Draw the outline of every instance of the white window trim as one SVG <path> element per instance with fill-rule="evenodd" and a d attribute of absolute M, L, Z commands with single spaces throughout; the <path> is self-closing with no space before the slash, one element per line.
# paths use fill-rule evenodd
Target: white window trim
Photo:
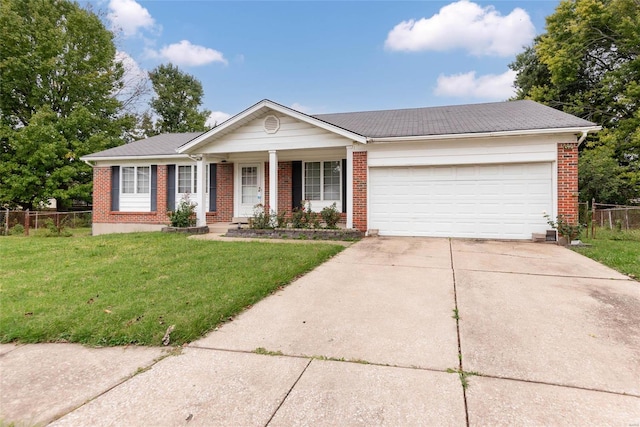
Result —
<path fill-rule="evenodd" d="M 317 160 L 303 161 L 302 170 L 302 199 L 313 203 L 312 209 L 315 210 L 330 206 L 335 202 L 338 209 L 341 210 L 343 196 L 342 185 L 343 176 L 342 165 L 342 159 L 326 159 L 322 160 Z M 339 181 L 340 179 L 339 188 L 340 197 L 336 200 L 324 200 L 324 162 L 338 162 L 340 168 Z M 308 199 L 306 195 L 306 163 L 316 163 L 320 162 L 320 184 L 321 200 L 316 200 Z"/>
<path fill-rule="evenodd" d="M 192 191 L 197 188 L 197 165 L 177 165 L 176 170 L 175 176 L 176 182 L 175 186 L 176 190 L 176 193 L 180 195 L 185 194 L 197 194 L 197 191 Z M 191 175 L 189 191 L 185 192 L 180 192 L 180 167 L 190 167 L 190 175 Z"/>
<path fill-rule="evenodd" d="M 122 166 L 120 169 L 120 195 L 129 195 L 148 194 L 150 197 L 151 191 L 151 175 L 152 171 L 150 166 Z M 149 172 L 148 188 L 146 192 L 138 192 L 138 168 L 147 168 Z M 124 192 L 124 170 L 127 168 L 133 168 L 134 171 L 133 175 L 134 179 L 133 186 L 133 192 Z"/>

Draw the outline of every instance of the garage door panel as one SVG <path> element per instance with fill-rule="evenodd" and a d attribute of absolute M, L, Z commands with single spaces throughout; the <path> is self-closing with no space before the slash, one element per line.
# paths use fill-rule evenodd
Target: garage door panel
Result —
<path fill-rule="evenodd" d="M 370 168 L 370 228 L 378 229 L 381 235 L 472 237 L 486 238 L 530 239 L 533 232 L 542 232 L 548 228 L 541 211 L 552 211 L 552 170 L 551 163 L 495 165 L 473 165 L 438 167 Z"/>

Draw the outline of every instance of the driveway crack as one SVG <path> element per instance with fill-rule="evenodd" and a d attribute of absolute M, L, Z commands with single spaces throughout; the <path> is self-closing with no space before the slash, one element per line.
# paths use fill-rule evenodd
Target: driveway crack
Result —
<path fill-rule="evenodd" d="M 451 238 L 449 238 L 449 244 L 451 265 L 452 277 L 453 281 L 454 301 L 455 308 L 454 309 L 454 318 L 456 322 L 456 328 L 458 348 L 458 356 L 459 364 L 458 371 L 461 381 L 465 412 L 466 426 L 469 427 L 469 417 L 466 393 L 467 384 L 466 381 L 466 375 L 463 366 L 461 345 L 460 328 L 459 324 L 460 320 L 458 305 L 457 294 L 456 278 L 452 245 Z"/>
<path fill-rule="evenodd" d="M 271 422 L 286 400 L 301 378 L 302 377 L 313 360 L 314 359 L 310 359 L 298 377 L 287 392 L 286 394 L 265 425 L 265 427 L 267 427 Z"/>

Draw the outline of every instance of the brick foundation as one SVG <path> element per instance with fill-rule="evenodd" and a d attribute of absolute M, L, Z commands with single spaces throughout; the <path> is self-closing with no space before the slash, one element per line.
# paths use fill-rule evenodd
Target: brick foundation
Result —
<path fill-rule="evenodd" d="M 560 143 L 557 147 L 557 166 L 558 170 L 557 177 L 558 215 L 562 215 L 569 223 L 574 224 L 578 222 L 578 143 Z"/>

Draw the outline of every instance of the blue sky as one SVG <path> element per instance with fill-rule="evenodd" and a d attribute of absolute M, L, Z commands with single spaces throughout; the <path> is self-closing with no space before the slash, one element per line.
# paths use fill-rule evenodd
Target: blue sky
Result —
<path fill-rule="evenodd" d="M 310 114 L 334 112 L 388 109 L 498 101 L 507 99 L 512 93 L 513 76 L 507 66 L 534 36 L 544 31 L 545 17 L 553 13 L 558 1 L 368 1 L 260 1 L 182 1 L 98 0 L 91 6 L 104 12 L 104 21 L 116 34 L 119 54 L 133 75 L 150 70 L 160 64 L 171 62 L 201 81 L 205 91 L 204 107 L 214 112 L 212 119 L 220 121 L 266 98 Z"/>

